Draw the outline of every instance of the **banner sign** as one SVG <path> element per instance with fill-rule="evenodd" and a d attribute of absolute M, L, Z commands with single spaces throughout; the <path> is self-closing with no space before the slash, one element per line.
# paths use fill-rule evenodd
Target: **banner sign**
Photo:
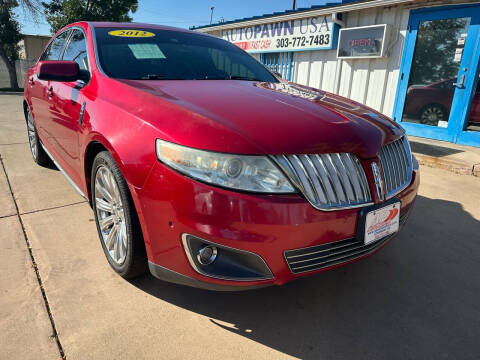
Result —
<path fill-rule="evenodd" d="M 284 22 L 268 23 L 247 27 L 224 30 L 222 33 L 222 38 L 233 43 L 249 53 L 256 53 L 313 50 L 327 50 L 336 48 L 337 40 L 338 26 L 332 20 L 331 16 L 320 16 L 311 18 L 283 21 Z"/>

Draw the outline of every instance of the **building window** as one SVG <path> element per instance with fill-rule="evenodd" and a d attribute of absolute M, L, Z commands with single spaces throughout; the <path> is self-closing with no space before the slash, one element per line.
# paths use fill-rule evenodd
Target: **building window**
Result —
<path fill-rule="evenodd" d="M 291 81 L 293 76 L 293 52 L 275 52 L 273 53 L 262 53 L 260 59 L 263 64 L 271 71 L 277 72 L 281 75 L 283 79 Z"/>

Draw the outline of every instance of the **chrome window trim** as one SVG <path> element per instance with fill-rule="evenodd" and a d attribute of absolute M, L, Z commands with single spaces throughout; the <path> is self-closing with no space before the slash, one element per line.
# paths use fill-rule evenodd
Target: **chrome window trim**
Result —
<path fill-rule="evenodd" d="M 37 63 L 40 61 L 44 61 L 42 60 L 41 60 L 45 53 L 50 47 L 50 46 L 53 42 L 56 39 L 62 34 L 71 30 L 73 28 L 69 27 L 60 32 L 55 36 L 52 36 L 39 57 L 36 62 Z M 61 57 L 63 57 L 63 53 L 65 49 L 71 34 L 68 34 L 68 35 L 65 41 L 65 45 L 63 49 L 62 50 Z"/>
<path fill-rule="evenodd" d="M 88 47 L 88 38 L 85 29 L 79 26 L 75 25 L 67 28 L 54 37 L 52 37 L 45 47 L 42 53 L 36 61 L 36 65 L 41 60 L 44 54 L 49 48 L 51 44 L 57 37 L 66 32 L 70 31 L 66 40 L 65 45 L 62 51 L 61 57 L 57 60 L 62 60 L 66 49 L 70 42 L 71 37 L 74 29 L 81 30 L 84 35 L 85 40 L 86 44 L 87 58 L 89 69 L 87 70 L 89 74 L 89 80 L 86 84 L 83 80 L 78 80 L 75 82 L 82 84 L 82 87 L 90 83 L 92 76 L 92 70 L 90 58 L 90 53 Z"/>
<path fill-rule="evenodd" d="M 87 23 L 90 29 L 92 37 L 92 42 L 94 50 L 94 56 L 96 64 L 96 67 L 102 75 L 108 78 L 110 78 L 105 72 L 101 66 L 99 59 L 98 52 L 98 46 L 96 36 L 95 28 L 93 24 L 89 21 Z"/>
<path fill-rule="evenodd" d="M 73 27 L 68 28 L 72 30 L 68 38 L 68 40 L 62 53 L 62 61 L 66 48 L 69 46 L 72 35 L 74 30 L 79 30 L 83 33 L 86 46 L 87 57 L 88 65 L 89 69 L 87 70 L 90 76 L 89 75 L 89 80 L 86 84 L 83 80 L 77 80 L 77 82 L 79 82 L 85 85 L 89 84 L 92 78 L 92 70 L 90 58 L 90 52 L 88 48 L 88 39 L 86 31 L 82 27 L 78 26 L 71 26 Z"/>

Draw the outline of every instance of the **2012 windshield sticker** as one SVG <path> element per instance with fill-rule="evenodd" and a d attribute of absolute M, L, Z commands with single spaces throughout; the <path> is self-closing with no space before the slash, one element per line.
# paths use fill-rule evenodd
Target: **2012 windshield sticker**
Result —
<path fill-rule="evenodd" d="M 125 37 L 154 37 L 155 35 L 154 33 L 142 30 L 129 29 L 127 30 L 113 30 L 108 32 L 108 34 L 112 36 Z"/>

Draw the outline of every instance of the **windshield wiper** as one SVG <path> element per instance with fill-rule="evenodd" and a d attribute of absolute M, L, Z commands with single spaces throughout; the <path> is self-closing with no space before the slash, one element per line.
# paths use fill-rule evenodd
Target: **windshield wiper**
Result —
<path fill-rule="evenodd" d="M 241 76 L 231 75 L 229 78 L 232 80 L 238 80 L 253 81 L 257 81 L 264 82 L 265 80 L 249 77 L 245 76 Z"/>
<path fill-rule="evenodd" d="M 142 80 L 184 80 L 184 79 L 176 77 L 167 76 L 167 75 L 152 74 L 148 74 L 140 78 Z"/>

